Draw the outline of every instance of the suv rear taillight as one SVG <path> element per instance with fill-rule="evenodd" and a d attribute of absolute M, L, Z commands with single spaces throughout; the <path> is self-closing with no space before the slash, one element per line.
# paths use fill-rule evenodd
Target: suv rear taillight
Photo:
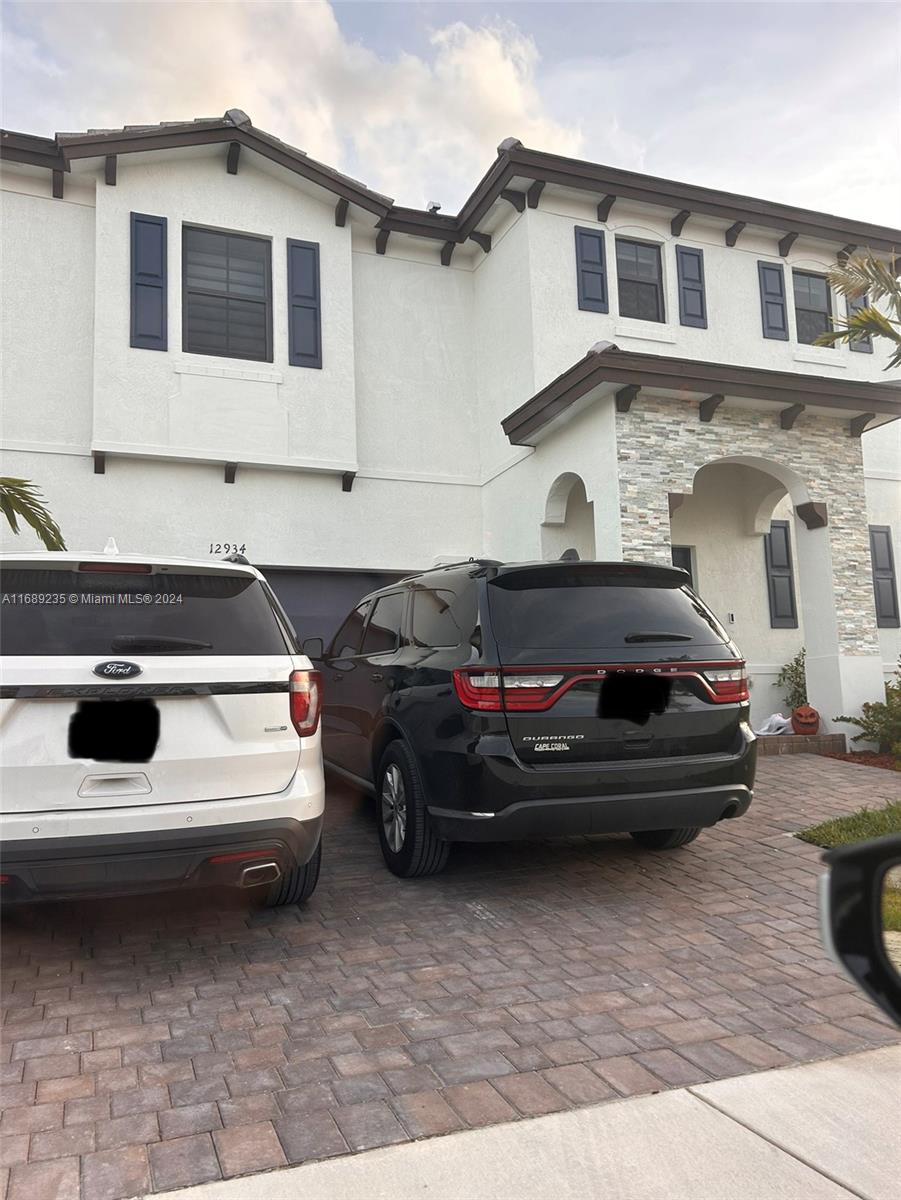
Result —
<path fill-rule="evenodd" d="M 289 684 L 289 694 L 290 716 L 293 726 L 300 737 L 311 737 L 317 730 L 320 714 L 322 689 L 320 672 L 313 670 L 296 670 L 291 673 Z"/>
<path fill-rule="evenodd" d="M 704 698 L 718 704 L 748 702 L 749 692 L 745 663 L 716 662 L 689 664 L 631 663 L 599 666 L 565 666 L 497 669 L 491 667 L 457 669 L 453 674 L 455 692 L 461 703 L 470 710 L 489 712 L 513 712 L 546 711 L 574 684 L 585 681 L 597 682 L 606 678 L 628 676 L 690 680 L 702 691 Z"/>
<path fill-rule="evenodd" d="M 455 670 L 453 674 L 456 694 L 465 707 L 479 711 L 534 711 L 549 707 L 564 678 L 563 673 L 544 672 L 539 669 L 527 672 L 499 671 L 482 669 L 477 671 Z"/>
<path fill-rule="evenodd" d="M 717 701 L 721 703 L 730 702 L 740 702 L 749 700 L 749 688 L 746 669 L 744 664 L 737 667 L 726 669 L 704 669 L 702 675 L 712 690 Z"/>

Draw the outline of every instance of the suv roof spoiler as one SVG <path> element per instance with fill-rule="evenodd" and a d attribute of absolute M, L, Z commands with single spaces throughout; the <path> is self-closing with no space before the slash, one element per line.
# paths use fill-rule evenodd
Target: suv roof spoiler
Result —
<path fill-rule="evenodd" d="M 544 570 L 561 573 L 572 572 L 590 572 L 626 578 L 639 577 L 647 581 L 682 583 L 689 581 L 688 573 L 681 568 L 660 563 L 635 560 L 571 560 L 563 559 L 505 563 L 500 560 L 474 557 L 456 562 L 443 564 L 406 576 L 383 588 L 374 590 L 370 595 L 425 577 L 464 567 L 490 571 L 493 577 L 504 576 L 516 573 Z"/>
<path fill-rule="evenodd" d="M 689 579 L 688 573 L 681 568 L 660 563 L 628 560 L 610 561 L 580 560 L 553 560 L 522 563 L 498 564 L 494 578 L 520 574 L 541 573 L 550 576 L 594 575 L 610 580 L 621 579 L 625 582 L 639 579 L 646 582 L 657 582 L 673 585 L 686 583 Z"/>

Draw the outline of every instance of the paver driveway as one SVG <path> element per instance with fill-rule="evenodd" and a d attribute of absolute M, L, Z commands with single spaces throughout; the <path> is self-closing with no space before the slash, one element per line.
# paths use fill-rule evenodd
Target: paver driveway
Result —
<path fill-rule="evenodd" d="M 582 839 L 506 846 L 458 847 L 446 875 L 419 881 L 398 881 L 382 867 L 368 802 L 338 789 L 330 800 L 322 881 L 306 909 L 250 912 L 233 893 L 196 893 L 13 910 L 4 917 L 3 1162 L 10 1168 L 8 1199 L 107 1200 L 579 1105 L 863 1049 L 898 1037 L 885 1020 L 825 959 L 817 932 L 815 884 L 820 852 L 789 835 L 814 820 L 901 795 L 901 775 L 805 756 L 762 761 L 756 800 L 747 817 L 712 830 L 683 851 L 651 854 L 624 838 Z"/>

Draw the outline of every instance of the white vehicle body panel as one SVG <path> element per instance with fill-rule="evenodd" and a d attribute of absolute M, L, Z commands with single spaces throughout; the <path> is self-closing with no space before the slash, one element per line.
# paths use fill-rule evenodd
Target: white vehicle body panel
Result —
<path fill-rule="evenodd" d="M 288 686 L 292 671 L 312 670 L 312 663 L 286 644 L 284 653 L 179 653 L 39 654 L 20 653 L 27 646 L 7 644 L 0 665 L 0 831 L 6 844 L 69 838 L 132 836 L 166 830 L 197 832 L 274 820 L 311 821 L 321 817 L 325 805 L 320 730 L 301 738 L 292 724 Z M 79 707 L 97 700 L 151 699 L 159 715 L 159 739 L 148 761 L 98 760 L 71 754 L 70 725 Z M 166 559 L 135 555 L 116 555 L 109 564 L 151 563 L 154 573 L 247 576 L 251 581 L 264 579 L 252 566 L 225 562 Z M 5 568 L 77 571 L 80 562 L 103 560 L 99 553 L 64 553 L 5 555 L 0 563 Z M 140 668 L 140 674 L 123 680 L 98 677 L 95 668 L 105 659 L 124 659 Z M 178 634 L 178 614 L 166 617 L 170 633 Z"/>

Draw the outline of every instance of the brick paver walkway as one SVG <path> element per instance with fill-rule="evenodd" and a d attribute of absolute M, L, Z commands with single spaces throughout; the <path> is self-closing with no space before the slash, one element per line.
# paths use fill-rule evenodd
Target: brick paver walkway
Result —
<path fill-rule="evenodd" d="M 337 789 L 330 802 L 322 880 L 308 907 L 275 913 L 246 909 L 235 893 L 193 893 L 75 905 L 35 906 L 5 914 L 3 929 L 4 985 L 2 1159 L 12 1200 L 109 1200 L 650 1091 L 859 1050 L 897 1039 L 888 1023 L 825 958 L 817 932 L 816 897 L 819 852 L 789 834 L 818 819 L 901 796 L 901 775 L 808 756 L 762 761 L 756 802 L 746 817 L 709 832 L 688 848 L 667 854 L 642 852 L 627 837 L 457 848 L 447 874 L 423 881 L 397 881 L 382 866 L 368 802 Z"/>

